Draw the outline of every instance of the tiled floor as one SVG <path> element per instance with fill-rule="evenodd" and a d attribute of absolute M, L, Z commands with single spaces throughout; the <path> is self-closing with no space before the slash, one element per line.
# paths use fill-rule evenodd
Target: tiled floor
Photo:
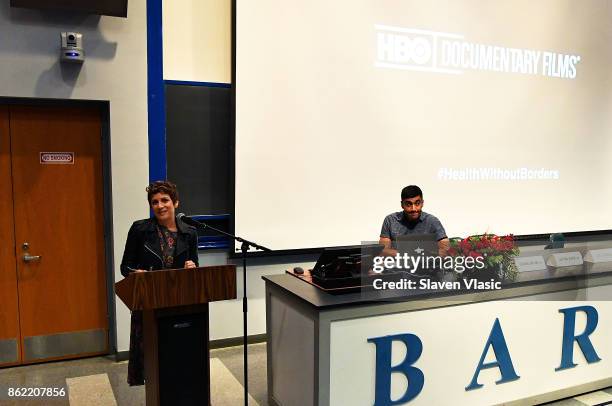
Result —
<path fill-rule="evenodd" d="M 133 387 L 127 386 L 127 362 L 116 363 L 112 357 L 98 357 L 78 360 L 0 369 L 0 406 L 116 406 L 137 406 L 145 404 L 144 386 Z M 211 350 L 211 394 L 213 405 L 225 406 L 243 405 L 243 371 L 242 367 L 243 357 L 242 347 Z M 251 397 L 248 405 L 267 405 L 266 370 L 266 349 L 264 343 L 249 345 L 249 392 Z M 8 387 L 34 387 L 69 388 L 70 400 L 66 397 L 58 398 L 54 397 L 9 399 L 5 396 Z"/>
<path fill-rule="evenodd" d="M 69 406 L 137 406 L 145 404 L 144 386 L 131 387 L 126 384 L 127 362 L 116 363 L 112 358 L 97 357 L 92 358 L 19 367 L 0 369 L 0 406 Z M 211 350 L 211 386 L 212 404 L 216 406 L 239 406 L 243 404 L 243 371 L 242 366 L 243 358 L 242 347 Z M 249 345 L 249 390 L 250 396 L 249 405 L 267 405 L 266 368 L 266 343 Z M 6 394 L 7 387 L 44 387 L 69 388 L 69 398 L 35 398 L 7 399 Z M 612 387 L 608 389 L 550 403 L 546 406 L 592 406 L 612 405 Z"/>

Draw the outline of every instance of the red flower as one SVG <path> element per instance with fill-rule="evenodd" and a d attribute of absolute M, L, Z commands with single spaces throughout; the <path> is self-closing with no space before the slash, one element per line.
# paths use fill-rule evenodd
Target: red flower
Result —
<path fill-rule="evenodd" d="M 467 240 L 462 240 L 459 244 L 459 248 L 464 252 L 462 253 L 467 254 L 473 249 L 471 243 Z"/>
<path fill-rule="evenodd" d="M 469 257 L 478 258 L 482 257 L 483 255 L 480 253 L 476 251 L 470 251 L 468 255 Z"/>
<path fill-rule="evenodd" d="M 485 240 L 481 240 L 476 244 L 476 248 L 479 249 L 481 249 L 486 248 L 490 246 L 490 242 Z"/>

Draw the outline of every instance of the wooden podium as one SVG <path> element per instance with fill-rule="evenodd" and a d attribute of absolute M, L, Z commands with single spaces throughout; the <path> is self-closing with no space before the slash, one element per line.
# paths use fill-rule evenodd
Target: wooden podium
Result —
<path fill-rule="evenodd" d="M 146 390 L 146 406 L 169 405 L 210 405 L 209 339 L 208 328 L 208 303 L 214 301 L 236 299 L 236 265 L 223 265 L 186 269 L 164 270 L 131 274 L 115 284 L 115 292 L 131 311 L 143 311 L 143 324 Z"/>

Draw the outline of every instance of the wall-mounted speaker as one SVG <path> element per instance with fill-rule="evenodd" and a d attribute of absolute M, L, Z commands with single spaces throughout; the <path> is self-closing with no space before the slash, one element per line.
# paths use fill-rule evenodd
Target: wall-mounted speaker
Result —
<path fill-rule="evenodd" d="M 121 17 L 127 17 L 127 10 L 128 0 L 10 0 L 11 7 L 30 8 L 38 9 L 59 10 L 70 12 L 80 12 L 101 15 L 105 15 Z"/>

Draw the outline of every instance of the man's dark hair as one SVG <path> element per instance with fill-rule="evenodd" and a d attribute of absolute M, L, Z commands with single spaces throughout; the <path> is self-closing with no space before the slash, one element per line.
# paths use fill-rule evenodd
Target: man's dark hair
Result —
<path fill-rule="evenodd" d="M 404 187 L 401 192 L 401 200 L 417 197 L 418 196 L 423 197 L 423 195 L 422 191 L 418 186 L 414 185 L 410 185 L 405 187 Z"/>
<path fill-rule="evenodd" d="M 174 204 L 178 199 L 178 192 L 175 184 L 169 181 L 156 181 L 146 186 L 147 197 L 150 205 L 152 197 L 156 194 L 160 193 L 169 195 L 169 196 Z"/>

